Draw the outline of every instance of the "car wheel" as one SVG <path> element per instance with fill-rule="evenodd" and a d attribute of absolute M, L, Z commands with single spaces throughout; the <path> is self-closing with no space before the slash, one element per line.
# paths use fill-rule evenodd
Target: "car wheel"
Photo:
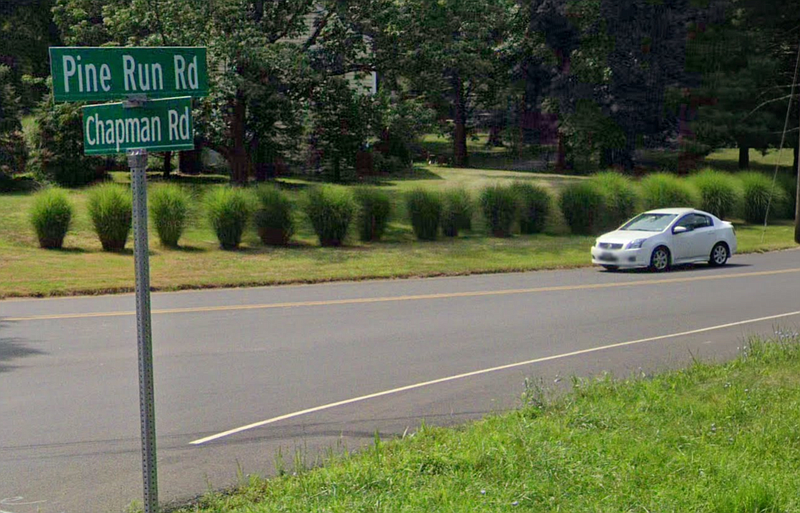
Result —
<path fill-rule="evenodd" d="M 670 266 L 670 252 L 665 246 L 659 246 L 652 252 L 649 269 L 655 272 L 660 272 L 667 271 Z"/>
<path fill-rule="evenodd" d="M 613 265 L 602 265 L 603 268 L 608 271 L 617 271 L 619 268 L 619 266 Z"/>
<path fill-rule="evenodd" d="M 726 264 L 729 257 L 729 252 L 728 248 L 726 244 L 720 242 L 715 245 L 712 250 L 710 256 L 709 263 L 713 266 L 722 266 Z"/>

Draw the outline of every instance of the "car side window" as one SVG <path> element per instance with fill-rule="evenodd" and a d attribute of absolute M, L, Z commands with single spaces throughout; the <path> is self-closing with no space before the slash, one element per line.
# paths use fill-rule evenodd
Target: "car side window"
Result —
<path fill-rule="evenodd" d="M 695 227 L 694 214 L 689 214 L 681 219 L 676 223 L 675 227 L 684 227 L 692 231 Z"/>
<path fill-rule="evenodd" d="M 694 224 L 695 229 L 709 227 L 713 226 L 712 219 L 707 216 L 699 214 L 694 214 L 695 223 Z"/>

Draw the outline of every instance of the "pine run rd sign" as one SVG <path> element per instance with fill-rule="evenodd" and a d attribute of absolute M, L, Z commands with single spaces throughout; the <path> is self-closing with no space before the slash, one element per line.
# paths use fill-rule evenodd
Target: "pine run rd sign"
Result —
<path fill-rule="evenodd" d="M 206 48 L 202 47 L 51 47 L 50 52 L 54 99 L 58 102 L 119 100 L 131 95 L 145 95 L 150 99 L 188 96 L 195 97 L 208 96 Z"/>
<path fill-rule="evenodd" d="M 127 150 L 144 148 L 155 151 L 166 151 L 189 150 L 194 148 L 192 109 L 190 97 L 177 98 L 147 101 L 142 107 L 128 108 L 122 103 L 85 106 L 83 112 L 84 153 L 88 155 L 100 155 L 121 153 Z"/>

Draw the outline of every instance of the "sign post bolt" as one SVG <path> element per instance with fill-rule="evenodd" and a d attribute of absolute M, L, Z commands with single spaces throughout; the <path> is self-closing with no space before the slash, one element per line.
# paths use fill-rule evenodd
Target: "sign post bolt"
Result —
<path fill-rule="evenodd" d="M 154 400 L 152 345 L 149 273 L 149 250 L 147 224 L 147 196 L 146 183 L 147 149 L 128 150 L 127 155 L 132 176 L 133 214 L 137 332 L 139 363 L 140 418 L 143 462 L 144 508 L 145 513 L 157 513 L 158 507 L 156 446 Z"/>

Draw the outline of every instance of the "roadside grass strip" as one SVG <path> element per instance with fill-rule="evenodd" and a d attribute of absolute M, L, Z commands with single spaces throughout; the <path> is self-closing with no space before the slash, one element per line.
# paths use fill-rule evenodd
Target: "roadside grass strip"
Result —
<path fill-rule="evenodd" d="M 778 330 L 771 341 L 749 340 L 736 360 L 725 364 L 696 363 L 686 369 L 652 376 L 633 376 L 623 380 L 607 376 L 590 380 L 573 380 L 571 392 L 555 395 L 538 386 L 526 386 L 521 409 L 453 429 L 424 426 L 400 439 L 385 442 L 376 435 L 375 444 L 360 452 L 339 454 L 331 451 L 316 469 L 306 470 L 296 464 L 294 476 L 279 462 L 278 477 L 266 480 L 255 476 L 235 490 L 211 494 L 177 511 L 201 513 L 266 512 L 280 511 L 325 512 L 532 511 L 607 512 L 685 511 L 717 513 L 800 512 L 800 336 L 794 331 Z"/>

